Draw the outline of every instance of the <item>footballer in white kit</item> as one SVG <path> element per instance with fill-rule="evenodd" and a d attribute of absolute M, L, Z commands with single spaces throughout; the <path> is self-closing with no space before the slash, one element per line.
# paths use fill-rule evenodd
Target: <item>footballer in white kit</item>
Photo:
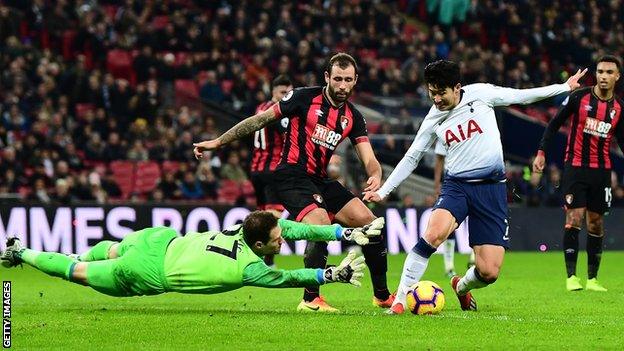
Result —
<path fill-rule="evenodd" d="M 427 65 L 424 75 L 430 97 L 434 103 L 424 120 L 409 150 L 378 191 L 365 193 L 364 200 L 380 202 L 413 172 L 424 153 L 439 139 L 447 149 L 446 172 L 440 195 L 437 201 L 424 234 L 407 256 L 396 298 L 389 312 L 398 314 L 404 311 L 406 293 L 409 287 L 420 280 L 426 269 L 429 258 L 456 227 L 469 215 L 469 242 L 476 255 L 476 265 L 470 268 L 463 277 L 455 276 L 451 279 L 451 284 L 459 299 L 463 310 L 476 310 L 477 306 L 470 290 L 487 286 L 497 280 L 509 240 L 508 231 L 505 174 L 502 145 L 493 107 L 517 104 L 526 104 L 571 91 L 579 87 L 578 81 L 587 71 L 579 71 L 565 83 L 530 89 L 517 89 L 505 88 L 483 83 L 461 86 L 459 67 L 454 61 L 440 60 Z"/>

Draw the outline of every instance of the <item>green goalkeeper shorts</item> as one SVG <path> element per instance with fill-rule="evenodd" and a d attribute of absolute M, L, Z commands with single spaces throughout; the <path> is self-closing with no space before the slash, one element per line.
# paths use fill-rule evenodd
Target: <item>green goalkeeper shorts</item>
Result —
<path fill-rule="evenodd" d="M 87 269 L 87 279 L 89 286 L 102 293 L 113 296 L 156 295 L 167 291 L 169 287 L 165 278 L 164 269 L 164 261 L 167 248 L 170 242 L 177 237 L 176 231 L 166 227 L 155 227 L 141 230 L 127 235 L 120 243 L 118 250 L 118 258 L 100 261 L 89 262 Z"/>

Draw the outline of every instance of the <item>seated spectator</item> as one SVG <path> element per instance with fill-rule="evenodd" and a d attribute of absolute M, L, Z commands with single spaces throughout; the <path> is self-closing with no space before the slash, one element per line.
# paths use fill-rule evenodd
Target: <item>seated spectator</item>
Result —
<path fill-rule="evenodd" d="M 167 172 L 160 180 L 157 186 L 157 188 L 163 192 L 164 198 L 170 200 L 174 199 L 178 199 L 182 197 L 182 192 L 173 172 Z"/>
<path fill-rule="evenodd" d="M 145 161 L 149 159 L 149 157 L 148 150 L 146 149 L 142 140 L 135 140 L 131 147 L 128 151 L 127 154 L 127 158 L 128 160 L 139 161 Z"/>
<path fill-rule="evenodd" d="M 212 199 L 216 199 L 218 195 L 217 191 L 219 186 L 218 180 L 211 168 L 209 163 L 202 162 L 198 168 L 197 175 L 198 180 L 200 181 L 202 190 L 205 196 Z"/>
<path fill-rule="evenodd" d="M 237 152 L 232 151 L 229 155 L 227 161 L 221 168 L 221 173 L 220 171 L 221 178 L 235 181 L 241 183 L 249 179 L 248 178 L 244 168 L 240 164 L 240 160 L 239 156 Z"/>
<path fill-rule="evenodd" d="M 51 198 L 52 202 L 59 205 L 66 206 L 72 203 L 74 199 L 71 195 L 69 185 L 67 180 L 63 179 L 57 179 L 55 186 L 55 191 Z"/>
<path fill-rule="evenodd" d="M 29 195 L 28 200 L 30 200 L 42 203 L 47 204 L 51 202 L 51 198 L 47 191 L 45 183 L 43 179 L 40 178 L 35 180 L 33 190 L 33 192 Z"/>
<path fill-rule="evenodd" d="M 204 195 L 201 184 L 193 172 L 187 171 L 184 175 L 183 181 L 181 182 L 180 187 L 181 192 L 184 199 L 201 199 Z"/>

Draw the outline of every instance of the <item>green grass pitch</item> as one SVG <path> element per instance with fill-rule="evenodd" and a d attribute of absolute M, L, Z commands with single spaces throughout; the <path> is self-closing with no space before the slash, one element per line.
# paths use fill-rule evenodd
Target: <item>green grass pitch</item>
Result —
<path fill-rule="evenodd" d="M 442 313 L 436 316 L 389 316 L 371 305 L 370 281 L 367 276 L 361 289 L 337 283 L 324 287 L 322 292 L 333 305 L 342 310 L 342 314 L 332 315 L 299 314 L 295 309 L 301 297 L 301 289 L 272 290 L 256 288 L 244 288 L 233 292 L 211 296 L 171 294 L 151 297 L 119 298 L 107 297 L 89 289 L 47 276 L 29 267 L 0 270 L 2 280 L 12 280 L 12 341 L 14 349 L 47 350 L 120 350 L 311 350 L 488 349 L 544 349 L 622 349 L 624 341 L 624 276 L 622 272 L 623 252 L 604 252 L 599 279 L 610 290 L 606 293 L 565 291 L 562 253 L 508 253 L 501 276 L 494 286 L 474 291 L 480 311 L 476 312 L 462 312 L 442 270 L 442 256 L 433 257 L 424 279 L 437 281 L 446 292 L 447 304 Z M 389 261 L 389 284 L 393 290 L 399 279 L 404 256 L 390 256 Z M 277 257 L 277 264 L 284 269 L 302 266 L 302 257 Z M 579 276 L 586 277 L 586 255 L 579 256 Z M 456 267 L 465 267 L 466 256 L 456 257 Z M 338 257 L 331 257 L 330 264 L 339 262 Z"/>

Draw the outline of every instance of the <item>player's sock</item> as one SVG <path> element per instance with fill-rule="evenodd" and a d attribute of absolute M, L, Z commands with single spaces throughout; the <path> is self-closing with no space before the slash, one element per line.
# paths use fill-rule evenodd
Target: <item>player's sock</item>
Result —
<path fill-rule="evenodd" d="M 42 252 L 28 249 L 25 249 L 19 254 L 22 261 L 34 267 L 47 274 L 65 279 L 70 280 L 72 270 L 76 262 L 71 258 L 63 254 L 57 253 Z"/>
<path fill-rule="evenodd" d="M 462 277 L 457 285 L 457 291 L 459 295 L 464 295 L 470 291 L 470 290 L 475 289 L 482 288 L 494 282 L 488 282 L 482 278 L 475 266 L 471 266 L 467 271 L 466 274 Z"/>
<path fill-rule="evenodd" d="M 572 275 L 576 275 L 576 267 L 578 254 L 579 242 L 578 235 L 581 229 L 569 226 L 566 226 L 563 240 L 565 263 L 568 277 L 571 277 Z"/>
<path fill-rule="evenodd" d="M 305 268 L 325 268 L 327 261 L 328 250 L 327 249 L 327 242 L 312 242 L 308 241 L 305 252 L 304 261 Z M 320 296 L 319 287 L 309 287 L 304 289 L 303 300 L 309 302 Z"/>
<path fill-rule="evenodd" d="M 80 255 L 78 258 L 79 261 L 88 262 L 95 261 L 104 260 L 108 259 L 108 253 L 112 245 L 117 242 L 105 240 L 98 243 L 89 250 Z"/>
<path fill-rule="evenodd" d="M 469 258 L 468 265 L 467 263 L 468 268 L 475 265 L 476 263 L 476 256 L 474 250 L 471 250 L 470 256 Z"/>
<path fill-rule="evenodd" d="M 419 281 L 427 267 L 429 258 L 436 250 L 436 248 L 430 245 L 425 239 L 421 237 L 413 249 L 409 252 L 404 264 L 400 282 L 397 292 L 396 298 L 393 304 L 402 303 L 405 307 L 406 296 L 410 286 Z"/>
<path fill-rule="evenodd" d="M 386 275 L 387 269 L 387 249 L 383 243 L 376 243 L 362 246 L 362 252 L 365 258 L 366 263 L 369 269 L 370 270 L 374 296 L 378 299 L 384 301 L 388 299 L 390 295 L 387 285 L 387 279 Z"/>
<path fill-rule="evenodd" d="M 445 249 L 443 254 L 444 260 L 445 273 L 446 272 L 454 272 L 455 269 L 454 264 L 454 257 L 455 245 L 456 243 L 455 239 L 447 239 L 444 244 Z"/>
<path fill-rule="evenodd" d="M 592 279 L 597 277 L 598 272 L 601 260 L 603 241 L 604 236 L 597 236 L 588 232 L 587 243 L 586 247 L 588 259 L 588 279 Z"/>

